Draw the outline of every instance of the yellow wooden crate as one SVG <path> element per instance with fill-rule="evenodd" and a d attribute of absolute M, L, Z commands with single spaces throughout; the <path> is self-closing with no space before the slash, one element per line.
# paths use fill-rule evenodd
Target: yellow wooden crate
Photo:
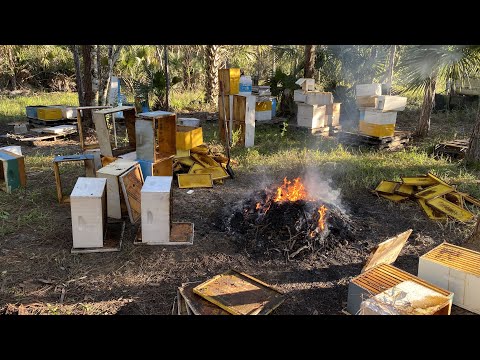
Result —
<path fill-rule="evenodd" d="M 271 111 L 272 109 L 272 102 L 270 101 L 263 101 L 261 102 L 256 102 L 255 111 Z"/>
<path fill-rule="evenodd" d="M 382 125 L 378 124 L 368 123 L 364 121 L 359 121 L 359 129 L 360 133 L 371 136 L 380 137 L 389 136 L 393 136 L 394 134 L 395 128 L 395 124 L 384 124 Z"/>
<path fill-rule="evenodd" d="M 176 139 L 176 150 L 189 150 L 202 144 L 203 144 L 203 133 L 201 127 L 177 126 Z"/>
<path fill-rule="evenodd" d="M 205 187 L 209 188 L 213 187 L 213 180 L 211 174 L 177 174 L 178 183 L 180 188 L 201 188 Z"/>
<path fill-rule="evenodd" d="M 38 119 L 43 120 L 62 120 L 63 118 L 62 109 L 60 108 L 47 107 L 45 108 L 38 108 L 37 113 L 37 115 Z"/>
<path fill-rule="evenodd" d="M 219 69 L 218 74 L 219 84 L 222 83 L 223 85 L 224 95 L 229 95 L 238 94 L 239 92 L 240 72 L 240 68 L 230 68 L 226 69 Z"/>

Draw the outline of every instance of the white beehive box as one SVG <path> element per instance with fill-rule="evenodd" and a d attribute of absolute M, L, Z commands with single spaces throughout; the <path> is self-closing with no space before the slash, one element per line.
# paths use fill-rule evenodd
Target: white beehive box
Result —
<path fill-rule="evenodd" d="M 324 127 L 326 123 L 326 106 L 324 105 L 318 106 L 320 105 L 312 105 L 300 103 L 297 103 L 298 107 L 297 118 L 297 125 L 301 127 L 305 127 L 315 129 L 313 128 L 317 128 Z"/>
<path fill-rule="evenodd" d="M 294 90 L 294 102 L 302 102 L 311 105 L 326 105 L 333 104 L 333 94 L 330 92 L 312 91 Z"/>
<path fill-rule="evenodd" d="M 356 97 L 373 96 L 378 96 L 382 95 L 382 89 L 381 84 L 360 84 L 356 85 Z"/>
<path fill-rule="evenodd" d="M 393 112 L 403 111 L 405 108 L 407 103 L 407 99 L 406 97 L 396 96 L 391 96 L 386 95 L 382 96 L 379 96 L 378 99 L 377 106 L 376 108 L 384 112 L 390 112 L 395 111 Z"/>
<path fill-rule="evenodd" d="M 70 196 L 71 213 L 72 223 L 73 248 L 94 248 L 103 247 L 103 242 L 106 219 L 106 186 L 107 180 L 102 178 L 79 177 Z"/>
<path fill-rule="evenodd" d="M 96 172 L 96 178 L 107 178 L 107 215 L 112 218 L 121 219 L 122 215 L 121 204 L 121 186 L 119 182 L 119 177 L 139 162 L 133 161 L 123 159 L 119 159 L 103 167 Z"/>
<path fill-rule="evenodd" d="M 410 280 L 406 280 L 374 296 L 362 301 L 360 308 L 359 315 L 449 315 L 452 303 L 452 296 L 447 296 L 416 282 Z"/>
<path fill-rule="evenodd" d="M 454 293 L 453 304 L 478 314 L 480 314 L 480 253 L 472 250 L 446 243 L 442 243 L 419 258 L 418 277 L 426 280 L 438 286 L 445 288 Z"/>
<path fill-rule="evenodd" d="M 396 120 L 397 112 L 383 112 L 379 110 L 367 108 L 363 111 L 361 111 L 360 120 L 368 123 L 381 125 L 392 124 L 396 124 Z"/>
<path fill-rule="evenodd" d="M 268 121 L 272 119 L 272 112 L 271 110 L 267 110 L 265 111 L 256 111 L 255 114 L 255 120 L 258 121 Z"/>
<path fill-rule="evenodd" d="M 142 243 L 151 244 L 162 244 L 170 242 L 170 227 L 171 223 L 170 214 L 172 176 L 147 176 L 145 181 L 141 190 L 141 219 Z"/>
<path fill-rule="evenodd" d="M 300 78 L 294 83 L 302 87 L 302 90 L 307 91 L 313 91 L 315 90 L 314 85 L 315 87 L 315 80 L 312 78 Z"/>

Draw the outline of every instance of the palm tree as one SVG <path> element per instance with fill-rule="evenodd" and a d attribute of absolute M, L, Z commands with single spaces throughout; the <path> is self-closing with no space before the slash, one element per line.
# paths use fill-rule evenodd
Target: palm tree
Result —
<path fill-rule="evenodd" d="M 438 81 L 449 81 L 463 80 L 470 74 L 477 71 L 480 65 L 480 52 L 478 46 L 431 46 L 420 45 L 413 46 L 408 50 L 401 67 L 404 71 L 404 76 L 405 80 L 408 85 L 406 90 L 418 91 L 423 90 L 424 94 L 421 112 L 414 135 L 420 138 L 427 136 L 430 126 L 430 119 L 434 104 L 434 100 L 436 85 Z"/>
<path fill-rule="evenodd" d="M 218 52 L 219 52 L 220 45 L 206 45 L 205 50 L 205 55 L 206 65 L 205 70 L 206 74 L 205 93 L 205 102 L 209 104 L 217 104 L 218 98 L 218 80 L 219 58 Z"/>
<path fill-rule="evenodd" d="M 304 73 L 304 77 L 307 78 L 312 78 L 314 77 L 314 73 L 315 67 L 314 68 L 315 62 L 315 54 L 316 56 L 315 49 L 315 45 L 305 45 L 305 58 Z"/>

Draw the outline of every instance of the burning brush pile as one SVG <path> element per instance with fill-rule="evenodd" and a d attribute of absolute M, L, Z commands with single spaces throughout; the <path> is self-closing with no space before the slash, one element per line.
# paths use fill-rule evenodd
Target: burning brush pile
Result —
<path fill-rule="evenodd" d="M 280 186 L 256 192 L 253 196 L 243 202 L 227 221 L 227 230 L 242 235 L 239 245 L 249 252 L 257 255 L 270 253 L 274 251 L 283 254 L 288 260 L 300 255 L 328 251 L 341 244 L 345 244 L 354 239 L 352 224 L 346 215 L 337 207 L 309 194 L 300 177 L 289 181 L 286 177 Z"/>

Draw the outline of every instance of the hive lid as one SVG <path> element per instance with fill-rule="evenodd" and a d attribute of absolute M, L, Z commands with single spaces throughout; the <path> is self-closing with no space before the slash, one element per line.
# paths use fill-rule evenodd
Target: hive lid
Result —
<path fill-rule="evenodd" d="M 165 193 L 170 193 L 171 187 L 173 176 L 147 176 L 140 193 L 154 192 Z"/>
<path fill-rule="evenodd" d="M 362 270 L 362 273 L 378 265 L 383 264 L 390 264 L 394 263 L 405 244 L 413 229 L 408 230 L 393 237 L 377 245 L 371 252 L 367 260 L 365 265 Z"/>
<path fill-rule="evenodd" d="M 74 188 L 71 193 L 70 198 L 83 197 L 95 197 L 99 198 L 103 195 L 106 185 L 107 179 L 103 178 L 79 177 L 76 182 Z"/>

